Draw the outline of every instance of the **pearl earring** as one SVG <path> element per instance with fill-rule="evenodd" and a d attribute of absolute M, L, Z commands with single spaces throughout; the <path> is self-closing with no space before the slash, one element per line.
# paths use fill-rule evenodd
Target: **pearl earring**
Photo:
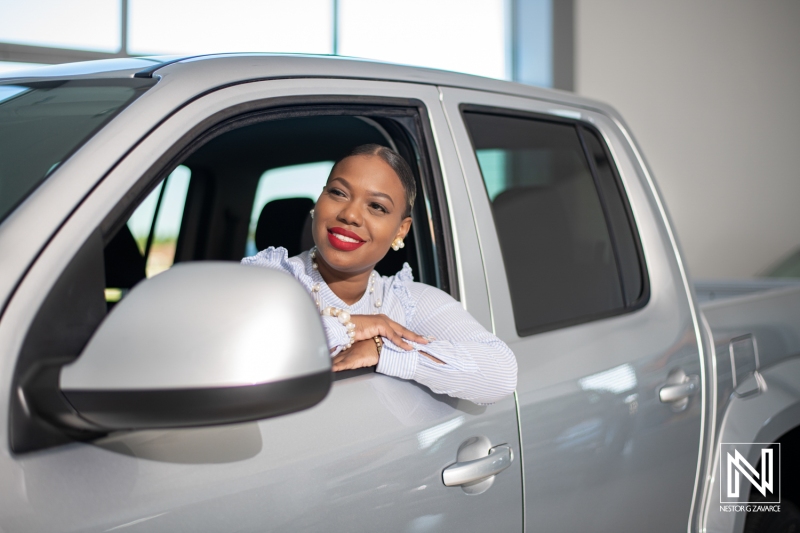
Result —
<path fill-rule="evenodd" d="M 309 213 L 310 213 L 310 216 L 313 220 L 315 212 L 314 208 L 312 208 Z"/>
<path fill-rule="evenodd" d="M 402 238 L 398 237 L 392 242 L 391 247 L 393 250 L 397 251 L 405 246 Z"/>

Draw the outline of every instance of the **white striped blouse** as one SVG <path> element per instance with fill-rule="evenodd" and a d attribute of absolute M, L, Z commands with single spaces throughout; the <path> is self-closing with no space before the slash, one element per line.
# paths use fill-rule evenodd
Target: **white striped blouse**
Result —
<path fill-rule="evenodd" d="M 409 342 L 415 349 L 407 352 L 385 338 L 376 369 L 379 373 L 404 379 L 412 379 L 428 387 L 434 392 L 469 400 L 478 404 L 493 403 L 512 393 L 516 387 L 517 367 L 515 356 L 505 343 L 489 332 L 479 323 L 451 296 L 434 287 L 413 281 L 411 269 L 407 263 L 395 276 L 385 277 L 373 272 L 373 282 L 360 300 L 349 306 L 333 293 L 316 270 L 312 268 L 309 251 L 289 259 L 286 249 L 270 247 L 253 256 L 244 258 L 241 263 L 281 270 L 295 277 L 317 301 L 321 309 L 330 306 L 348 310 L 351 315 L 382 313 L 412 331 L 431 340 L 427 345 Z M 347 329 L 334 317 L 322 316 L 327 342 L 333 357 L 348 343 Z M 445 363 L 439 364 L 420 354 L 419 349 Z"/>

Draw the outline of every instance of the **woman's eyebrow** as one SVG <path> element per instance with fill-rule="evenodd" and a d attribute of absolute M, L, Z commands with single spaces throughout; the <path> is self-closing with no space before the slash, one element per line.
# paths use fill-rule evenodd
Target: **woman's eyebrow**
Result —
<path fill-rule="evenodd" d="M 375 191 L 367 191 L 369 196 L 385 198 L 390 202 L 391 202 L 392 206 L 394 206 L 394 202 L 392 198 L 388 194 Z"/>
<path fill-rule="evenodd" d="M 330 179 L 330 182 L 339 181 L 343 183 L 347 188 L 351 188 L 350 184 L 344 178 L 340 177 L 335 177 Z"/>

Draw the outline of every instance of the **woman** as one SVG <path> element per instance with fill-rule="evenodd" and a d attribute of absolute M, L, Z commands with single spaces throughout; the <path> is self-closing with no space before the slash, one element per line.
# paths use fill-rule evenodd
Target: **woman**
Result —
<path fill-rule="evenodd" d="M 289 259 L 285 249 L 270 247 L 254 256 L 243 259 L 242 263 L 282 270 L 292 275 L 305 286 L 320 309 L 335 371 L 374 366 L 379 373 L 419 382 L 434 391 L 482 404 L 495 402 L 514 391 L 517 367 L 513 353 L 503 342 L 487 331 L 450 296 L 434 287 L 414 282 L 408 263 L 396 276 L 382 277 L 373 269 L 391 248 L 400 249 L 412 223 L 411 212 L 416 193 L 414 177 L 408 165 L 399 154 L 381 145 L 371 144 L 358 147 L 335 164 L 312 213 L 314 249 Z"/>

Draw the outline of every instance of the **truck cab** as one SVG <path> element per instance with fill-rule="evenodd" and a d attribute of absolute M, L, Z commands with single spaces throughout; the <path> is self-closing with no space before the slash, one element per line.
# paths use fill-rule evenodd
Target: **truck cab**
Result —
<path fill-rule="evenodd" d="M 505 531 L 743 531 L 749 514 L 719 508 L 721 443 L 750 442 L 745 459 L 756 466 L 762 443 L 790 443 L 800 422 L 800 290 L 791 285 L 700 304 L 656 186 L 629 129 L 612 107 L 571 94 L 446 72 L 334 58 L 234 54 L 214 56 L 114 60 L 32 71 L 1 83 L 0 135 L 10 193 L 0 207 L 0 495 L 0 526 L 11 531 L 218 530 L 462 531 L 489 528 Z M 338 155 L 364 142 L 391 146 L 411 164 L 419 194 L 406 247 L 377 265 L 380 275 L 394 276 L 407 262 L 417 280 L 444 290 L 515 352 L 519 371 L 515 394 L 487 405 L 434 393 L 420 384 L 365 370 L 331 373 L 319 324 L 292 279 L 257 277 L 236 261 L 268 246 L 284 246 L 292 256 L 311 247 L 308 212 Z M 442 473 L 453 465 L 492 456 L 500 448 L 509 450 L 502 472 L 448 487 Z M 244 326 L 257 310 L 257 301 L 288 322 L 266 319 L 255 335 Z M 256 359 L 266 362 L 257 370 L 231 371 Z M 252 386 L 262 386 L 263 396 L 248 395 Z"/>

